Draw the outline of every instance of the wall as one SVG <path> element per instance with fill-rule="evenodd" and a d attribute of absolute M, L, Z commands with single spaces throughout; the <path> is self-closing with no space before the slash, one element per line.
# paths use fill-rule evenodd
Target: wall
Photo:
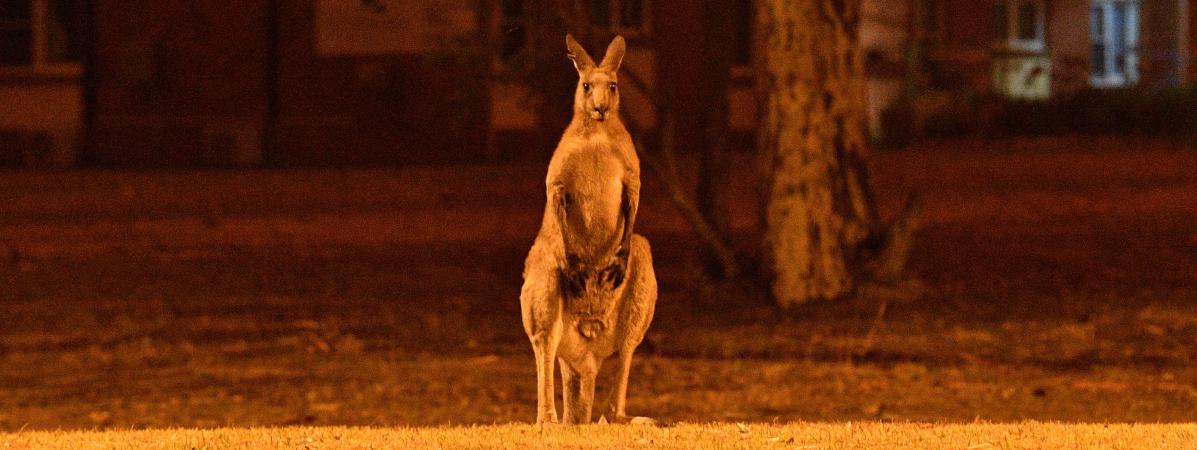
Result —
<path fill-rule="evenodd" d="M 486 60 L 478 50 L 442 41 L 437 32 L 447 27 L 477 32 L 480 26 L 476 10 L 462 9 L 460 0 L 446 3 L 429 0 L 379 3 L 402 10 L 384 10 L 375 15 L 364 9 L 363 2 L 343 0 L 306 0 L 285 3 L 279 12 L 277 100 L 278 109 L 273 134 L 274 146 L 265 158 L 268 164 L 285 166 L 385 164 L 469 161 L 485 160 L 490 104 L 485 74 Z M 328 7 L 356 9 L 326 17 Z"/>
<path fill-rule="evenodd" d="M 222 2 L 209 1 L 165 2 L 154 0 L 98 0 L 95 7 L 97 32 L 95 76 L 94 140 L 84 157 L 91 162 L 102 164 L 149 166 L 251 164 L 259 160 L 266 102 L 265 92 L 266 54 L 266 1 Z"/>
<path fill-rule="evenodd" d="M 1049 4 L 1047 28 L 1049 46 L 1052 66 L 1052 90 L 1056 93 L 1066 93 L 1089 87 L 1090 75 L 1090 47 L 1089 28 L 1090 0 L 1057 0 Z"/>
<path fill-rule="evenodd" d="M 960 1 L 944 1 L 945 27 L 942 45 L 930 51 L 929 57 L 935 61 L 935 85 L 951 90 L 979 93 L 988 92 L 991 88 L 991 75 L 992 67 L 991 48 L 993 41 L 993 22 L 994 0 Z"/>
<path fill-rule="evenodd" d="M 28 59 L 24 65 L 6 65 L 0 68 L 0 166 L 25 167 L 57 167 L 68 166 L 76 162 L 85 122 L 85 73 L 80 60 L 86 58 L 90 30 L 89 19 L 84 2 L 77 2 L 39 14 L 35 10 L 39 3 L 17 2 L 14 7 L 26 8 L 32 6 L 29 25 L 34 34 L 30 36 Z M 54 31 L 65 31 L 69 35 L 57 35 Z"/>
<path fill-rule="evenodd" d="M 40 165 L 63 166 L 72 164 L 83 124 L 83 111 L 82 88 L 78 78 L 73 76 L 63 77 L 30 74 L 20 75 L 0 75 L 0 94 L 4 107 L 0 109 L 0 166 L 25 166 Z"/>
<path fill-rule="evenodd" d="M 1188 19 L 1187 32 L 1188 30 L 1187 65 L 1188 76 L 1186 81 L 1191 84 L 1197 82 L 1197 0 L 1188 0 L 1186 11 Z"/>
<path fill-rule="evenodd" d="M 226 2 L 218 1 L 96 0 L 97 42 L 95 72 L 94 142 L 84 158 L 97 164 L 142 166 L 345 165 L 484 160 L 488 106 L 484 72 L 477 70 L 478 52 L 441 43 L 446 29 L 477 31 L 476 10 L 446 7 L 446 2 L 385 0 L 370 4 L 352 0 L 254 1 Z M 377 14 L 358 11 L 379 5 Z M 400 17 L 402 27 L 386 21 Z M 458 0 L 453 5 L 473 3 Z"/>
<path fill-rule="evenodd" d="M 657 48 L 670 50 L 655 52 L 660 71 L 659 76 L 661 93 L 672 101 L 676 116 L 675 125 L 675 142 L 678 149 L 701 148 L 702 133 L 700 119 L 686 120 L 682 118 L 701 118 L 700 110 L 705 107 L 697 97 L 688 93 L 690 89 L 701 85 L 701 63 L 704 43 L 702 25 L 703 6 L 701 0 L 679 0 L 675 2 L 653 1 L 654 37 Z"/>
<path fill-rule="evenodd" d="M 1141 2 L 1140 51 L 1140 86 L 1152 88 L 1167 88 L 1180 84 L 1182 64 L 1180 59 L 1183 54 L 1181 47 L 1183 26 L 1180 22 L 1180 2 L 1185 0 L 1157 0 Z"/>

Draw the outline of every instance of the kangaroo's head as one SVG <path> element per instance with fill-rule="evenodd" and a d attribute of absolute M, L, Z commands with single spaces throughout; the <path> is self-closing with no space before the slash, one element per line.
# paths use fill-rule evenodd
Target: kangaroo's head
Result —
<path fill-rule="evenodd" d="M 626 46 L 624 38 L 617 35 L 609 45 L 601 63 L 597 65 L 584 49 L 572 36 L 567 34 L 566 39 L 569 55 L 579 75 L 579 80 L 576 88 L 574 105 L 575 113 L 582 114 L 601 122 L 613 115 L 618 114 L 620 101 L 617 72 L 625 54 Z"/>

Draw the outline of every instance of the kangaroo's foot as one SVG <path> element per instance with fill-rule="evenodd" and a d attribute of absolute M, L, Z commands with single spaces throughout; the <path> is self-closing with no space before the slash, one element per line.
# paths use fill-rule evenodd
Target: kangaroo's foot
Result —
<path fill-rule="evenodd" d="M 618 416 L 611 416 L 614 417 L 610 419 L 605 415 L 600 418 L 599 423 L 623 424 L 630 425 L 639 425 L 658 426 L 662 425 L 661 422 L 649 417 L 639 416 L 628 416 L 624 415 Z"/>
<path fill-rule="evenodd" d="M 556 413 L 554 412 L 551 414 L 549 414 L 543 417 L 538 417 L 537 421 L 537 425 L 544 426 L 551 426 L 558 425 L 559 421 Z"/>

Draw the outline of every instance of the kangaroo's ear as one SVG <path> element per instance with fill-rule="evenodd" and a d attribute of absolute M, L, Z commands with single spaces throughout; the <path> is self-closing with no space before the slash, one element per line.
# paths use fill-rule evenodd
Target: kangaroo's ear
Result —
<path fill-rule="evenodd" d="M 601 67 L 612 72 L 618 71 L 624 57 L 626 50 L 626 46 L 625 39 L 621 36 L 617 35 L 609 45 L 604 58 L 600 66 Z"/>
<path fill-rule="evenodd" d="M 566 43 L 568 51 L 568 56 L 573 63 L 577 72 L 582 73 L 595 67 L 593 60 L 585 50 L 574 38 L 571 34 L 566 34 Z"/>

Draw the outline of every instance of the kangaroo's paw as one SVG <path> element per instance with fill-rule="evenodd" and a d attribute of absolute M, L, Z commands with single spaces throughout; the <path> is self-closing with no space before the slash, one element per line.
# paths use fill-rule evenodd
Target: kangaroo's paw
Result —
<path fill-rule="evenodd" d="M 607 267 L 603 270 L 603 280 L 610 284 L 613 288 L 617 288 L 623 283 L 627 269 L 627 256 L 617 255 Z"/>
<path fill-rule="evenodd" d="M 586 289 L 586 280 L 587 274 L 580 266 L 572 265 L 560 271 L 560 278 L 562 281 L 562 290 L 572 297 L 578 296 Z"/>

